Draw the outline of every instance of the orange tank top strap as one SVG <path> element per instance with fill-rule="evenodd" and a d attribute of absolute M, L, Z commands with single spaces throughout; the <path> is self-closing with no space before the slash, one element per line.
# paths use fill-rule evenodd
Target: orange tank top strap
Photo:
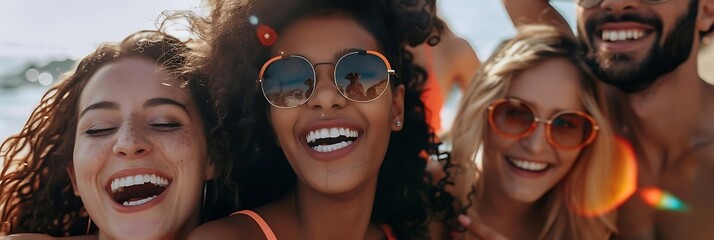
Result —
<path fill-rule="evenodd" d="M 250 217 L 257 223 L 264 234 L 267 240 L 277 240 L 276 236 L 275 235 L 270 227 L 260 215 L 253 211 L 249 210 L 241 210 L 230 215 L 232 216 L 242 214 L 242 215 L 246 215 Z"/>
<path fill-rule="evenodd" d="M 391 227 L 387 224 L 381 224 L 380 226 L 385 234 L 387 240 L 397 240 L 396 236 L 393 231 Z"/>
<path fill-rule="evenodd" d="M 433 129 L 436 134 L 441 133 L 441 120 L 440 113 L 445 101 L 440 85 L 435 72 L 433 50 L 431 46 L 423 46 L 424 55 L 427 64 L 424 67 L 427 73 L 427 77 L 421 97 L 426 109 L 426 116 L 428 125 Z"/>

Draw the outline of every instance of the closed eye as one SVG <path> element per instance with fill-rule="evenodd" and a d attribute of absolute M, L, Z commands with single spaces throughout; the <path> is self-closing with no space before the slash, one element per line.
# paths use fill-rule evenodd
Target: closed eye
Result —
<path fill-rule="evenodd" d="M 158 128 L 164 130 L 172 130 L 178 128 L 179 128 L 183 125 L 179 122 L 170 122 L 168 123 L 158 123 L 148 124 L 152 127 Z"/>
<path fill-rule="evenodd" d="M 102 136 L 107 135 L 115 131 L 118 128 L 113 127 L 111 128 L 107 128 L 93 129 L 89 129 L 85 131 L 85 134 L 92 136 Z"/>

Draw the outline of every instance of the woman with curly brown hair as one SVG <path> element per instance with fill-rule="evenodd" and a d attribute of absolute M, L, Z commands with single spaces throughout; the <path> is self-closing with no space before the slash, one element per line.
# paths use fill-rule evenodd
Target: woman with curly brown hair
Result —
<path fill-rule="evenodd" d="M 0 148 L 5 161 L 0 177 L 0 207 L 3 233 L 38 233 L 58 237 L 97 234 L 89 238 L 108 239 L 168 239 L 185 238 L 188 233 L 202 222 L 222 216 L 234 207 L 225 204 L 222 210 L 212 199 L 220 194 L 230 196 L 226 179 L 230 165 L 223 156 L 221 143 L 212 131 L 215 121 L 204 80 L 199 74 L 182 72 L 186 61 L 183 56 L 189 49 L 178 39 L 157 31 L 138 31 L 117 44 L 105 44 L 80 61 L 76 70 L 46 93 L 21 132 L 7 139 Z"/>
<path fill-rule="evenodd" d="M 208 19 L 194 19 L 194 31 L 207 42 L 205 51 L 198 51 L 197 66 L 209 75 L 222 117 L 222 126 L 229 131 L 235 164 L 234 175 L 239 187 L 241 211 L 232 216 L 202 225 L 190 235 L 199 239 L 293 239 L 377 239 L 390 238 L 413 239 L 428 238 L 427 225 L 431 217 L 428 204 L 429 188 L 426 182 L 424 154 L 430 152 L 433 135 L 425 122 L 424 106 L 419 97 L 425 77 L 424 70 L 414 65 L 411 55 L 403 47 L 423 43 L 434 29 L 433 1 L 362 1 L 283 0 L 277 1 L 217 1 Z"/>

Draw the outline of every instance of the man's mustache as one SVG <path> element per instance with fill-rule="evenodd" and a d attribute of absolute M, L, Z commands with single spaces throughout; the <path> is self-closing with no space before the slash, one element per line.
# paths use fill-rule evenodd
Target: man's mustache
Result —
<path fill-rule="evenodd" d="M 653 17 L 645 16 L 638 14 L 630 13 L 620 14 L 616 15 L 616 14 L 609 13 L 595 18 L 589 19 L 586 24 L 586 28 L 589 34 L 594 33 L 596 28 L 601 25 L 608 23 L 627 22 L 634 22 L 639 23 L 645 25 L 652 26 L 657 32 L 661 31 L 662 23 L 660 19 Z"/>

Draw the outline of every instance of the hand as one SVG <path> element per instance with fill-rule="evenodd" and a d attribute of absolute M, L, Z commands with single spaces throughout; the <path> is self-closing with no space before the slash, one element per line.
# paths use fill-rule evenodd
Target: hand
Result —
<path fill-rule="evenodd" d="M 495 230 L 486 225 L 482 222 L 478 221 L 474 221 L 469 217 L 465 215 L 461 214 L 458 218 L 459 223 L 466 228 L 469 234 L 469 238 L 474 238 L 481 240 L 509 240 L 507 238 Z"/>

